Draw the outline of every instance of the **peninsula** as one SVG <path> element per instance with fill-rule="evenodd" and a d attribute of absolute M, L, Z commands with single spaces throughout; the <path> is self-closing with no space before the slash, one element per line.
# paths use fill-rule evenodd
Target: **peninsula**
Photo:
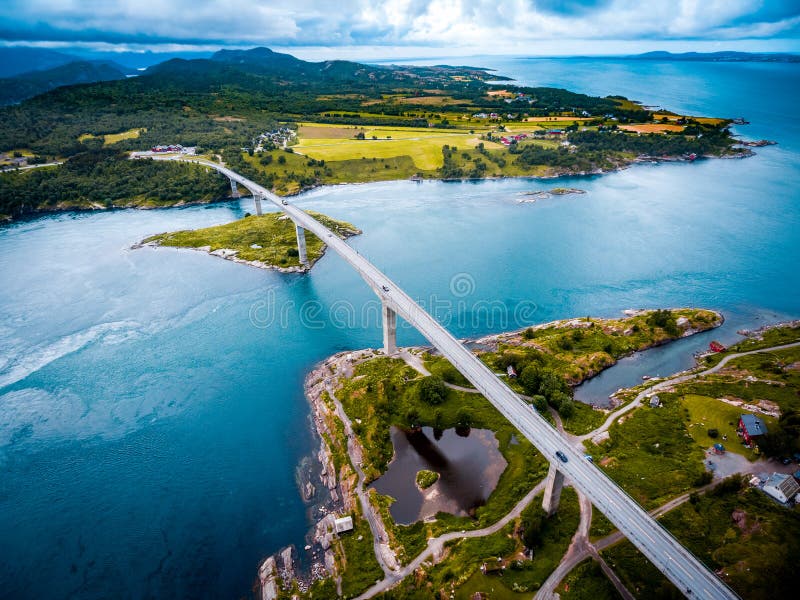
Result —
<path fill-rule="evenodd" d="M 318 185 L 405 179 L 475 179 L 505 177 L 549 177 L 603 173 L 643 161 L 693 161 L 707 157 L 747 157 L 753 152 L 730 134 L 734 119 L 682 114 L 645 106 L 621 96 L 595 97 L 557 88 L 520 86 L 499 74 L 477 67 L 413 67 L 368 65 L 343 61 L 309 62 L 263 48 L 241 51 L 220 51 L 209 59 L 188 61 L 176 59 L 152 67 L 138 77 L 56 89 L 0 111 L 0 158 L 13 170 L 0 173 L 0 218 L 8 220 L 43 211 L 167 206 L 229 198 L 223 179 L 213 173 L 175 161 L 126 160 L 133 153 L 139 158 L 175 156 L 190 149 L 193 155 L 217 160 L 276 193 L 287 196 Z"/>

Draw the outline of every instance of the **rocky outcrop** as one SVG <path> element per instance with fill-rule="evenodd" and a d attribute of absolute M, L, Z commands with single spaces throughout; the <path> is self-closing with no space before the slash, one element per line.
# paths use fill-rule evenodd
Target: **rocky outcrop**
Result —
<path fill-rule="evenodd" d="M 278 596 L 278 589 L 275 558 L 271 556 L 263 561 L 259 569 L 259 577 L 261 593 L 261 600 L 276 600 Z"/>
<path fill-rule="evenodd" d="M 288 589 L 295 577 L 293 556 L 293 546 L 289 546 L 280 551 L 280 565 L 281 563 L 280 574 L 284 588 Z"/>

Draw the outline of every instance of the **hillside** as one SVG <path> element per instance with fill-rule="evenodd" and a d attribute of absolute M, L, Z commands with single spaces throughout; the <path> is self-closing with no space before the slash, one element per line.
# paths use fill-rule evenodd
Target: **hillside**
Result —
<path fill-rule="evenodd" d="M 124 79 L 126 75 L 123 68 L 108 62 L 75 61 L 45 70 L 28 72 L 0 80 L 0 106 L 17 103 L 47 91 L 63 86 L 113 80 Z"/>

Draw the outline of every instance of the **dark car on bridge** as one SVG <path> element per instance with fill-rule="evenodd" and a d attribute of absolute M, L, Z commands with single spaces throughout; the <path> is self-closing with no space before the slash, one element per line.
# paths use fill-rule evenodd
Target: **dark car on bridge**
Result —
<path fill-rule="evenodd" d="M 567 456 L 560 450 L 556 452 L 556 456 L 563 462 L 567 464 L 568 460 Z"/>

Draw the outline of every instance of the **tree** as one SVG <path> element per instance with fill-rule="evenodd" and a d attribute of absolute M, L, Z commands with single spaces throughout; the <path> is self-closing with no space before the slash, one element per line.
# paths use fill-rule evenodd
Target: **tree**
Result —
<path fill-rule="evenodd" d="M 458 411 L 457 416 L 457 425 L 463 428 L 467 428 L 471 427 L 472 423 L 472 415 L 470 411 L 464 408 L 463 408 Z"/>
<path fill-rule="evenodd" d="M 522 540 L 526 548 L 533 549 L 537 547 L 541 544 L 541 534 L 547 517 L 542 508 L 536 505 L 535 509 L 528 511 L 523 515 L 521 524 L 523 528 Z"/>
<path fill-rule="evenodd" d="M 713 428 L 709 429 L 708 429 L 707 433 L 710 438 L 715 439 L 719 436 L 719 433 L 717 429 Z"/>
<path fill-rule="evenodd" d="M 444 382 L 442 378 L 435 375 L 423 378 L 418 384 L 417 389 L 419 400 L 431 405 L 438 405 L 443 403 L 446 398 L 447 390 Z"/>
<path fill-rule="evenodd" d="M 537 394 L 532 397 L 532 402 L 537 411 L 542 412 L 546 411 L 548 406 L 547 399 L 543 395 Z"/>
<path fill-rule="evenodd" d="M 553 370 L 545 369 L 543 372 L 541 382 L 539 388 L 539 393 L 549 398 L 552 404 L 553 395 L 557 392 L 562 392 L 567 395 L 571 396 L 571 389 L 567 384 L 564 378 Z"/>
<path fill-rule="evenodd" d="M 558 405 L 558 414 L 559 414 L 566 419 L 568 419 L 575 414 L 575 404 L 569 396 L 562 394 L 562 398 Z"/>
<path fill-rule="evenodd" d="M 532 395 L 539 394 L 540 386 L 542 379 L 542 373 L 539 365 L 531 364 L 524 368 L 518 376 L 518 380 L 527 394 Z"/>

